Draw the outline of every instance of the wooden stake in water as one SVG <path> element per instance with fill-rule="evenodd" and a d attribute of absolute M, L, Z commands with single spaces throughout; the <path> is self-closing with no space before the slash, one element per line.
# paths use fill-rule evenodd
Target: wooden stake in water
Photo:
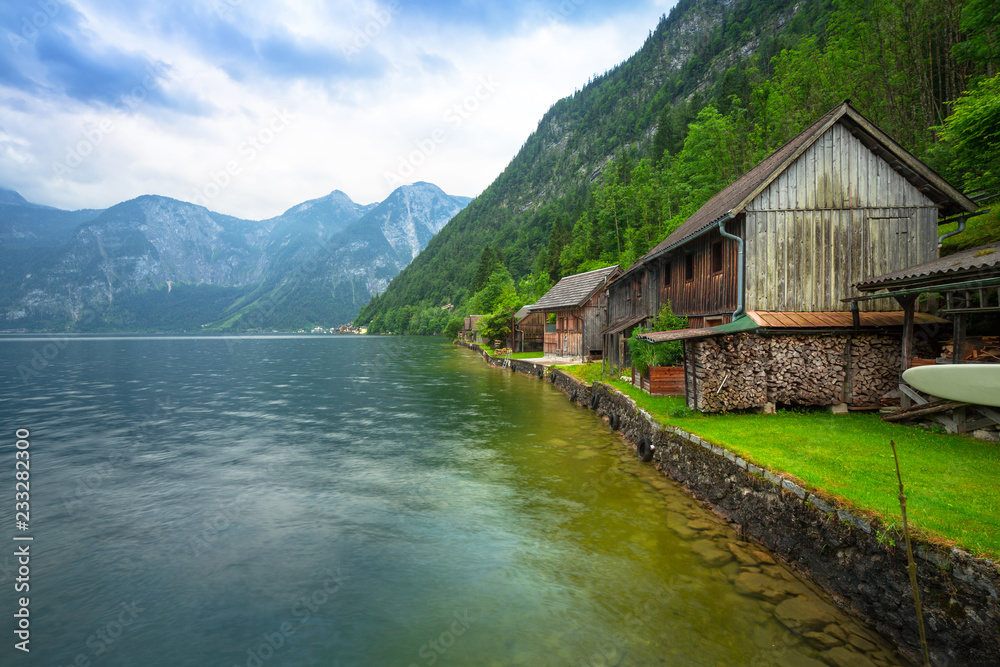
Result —
<path fill-rule="evenodd" d="M 916 574 L 917 570 L 916 564 L 913 558 L 906 514 L 906 498 L 903 486 L 895 443 L 891 440 L 899 486 L 899 499 L 901 508 L 902 522 L 907 555 L 909 576 L 912 587 L 923 660 L 924 667 L 930 667 L 928 647 L 922 617 L 922 613 Z"/>

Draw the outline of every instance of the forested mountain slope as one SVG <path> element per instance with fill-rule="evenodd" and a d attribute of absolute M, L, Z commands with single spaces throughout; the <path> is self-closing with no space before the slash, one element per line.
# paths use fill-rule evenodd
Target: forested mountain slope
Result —
<path fill-rule="evenodd" d="M 506 308 L 534 300 L 544 288 L 565 275 L 613 263 L 627 265 L 667 235 L 709 197 L 845 98 L 899 141 L 959 185 L 989 189 L 991 180 L 969 172 L 969 165 L 990 158 L 989 142 L 998 140 L 975 119 L 990 113 L 990 83 L 999 63 L 995 22 L 988 1 L 857 0 L 788 2 L 685 0 L 663 19 L 634 56 L 553 105 L 506 169 L 487 190 L 447 225 L 410 266 L 394 279 L 387 290 L 364 308 L 356 321 L 376 332 L 432 333 L 444 330 L 450 318 L 475 309 L 492 310 L 500 302 L 474 297 L 493 273 L 516 289 L 516 297 L 503 300 Z M 950 121 L 951 104 L 967 89 L 983 100 L 965 104 L 973 120 L 963 126 Z M 459 307 L 451 314 L 441 309 L 450 303 Z M 961 143 L 977 131 L 985 137 Z"/>

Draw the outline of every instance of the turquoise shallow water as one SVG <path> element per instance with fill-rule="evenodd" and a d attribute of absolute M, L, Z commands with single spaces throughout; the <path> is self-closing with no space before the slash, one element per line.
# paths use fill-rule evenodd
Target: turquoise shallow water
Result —
<path fill-rule="evenodd" d="M 742 566 L 725 555 L 735 535 L 635 455 L 606 425 L 547 383 L 486 367 L 476 356 L 435 338 L 322 337 L 158 338 L 0 339 L 0 452 L 13 473 L 14 431 L 22 427 L 31 431 L 31 665 L 194 665 L 767 665 L 821 658 L 818 649 L 774 619 L 773 604 L 739 593 L 733 583 Z M 11 548 L 0 554 L 3 665 L 14 655 Z M 0 509 L 0 538 L 14 545 L 13 505 Z M 877 640 L 844 620 L 843 627 Z"/>

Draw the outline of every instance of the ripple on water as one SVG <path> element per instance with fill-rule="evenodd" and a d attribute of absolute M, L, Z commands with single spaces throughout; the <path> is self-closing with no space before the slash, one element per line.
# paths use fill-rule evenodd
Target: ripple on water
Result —
<path fill-rule="evenodd" d="M 496 665 L 804 664 L 870 658 L 876 664 L 896 663 L 889 649 L 756 546 L 746 542 L 648 465 L 641 464 L 620 437 L 549 384 L 487 367 L 475 356 L 432 339 L 240 338 L 233 347 L 212 338 L 72 341 L 47 373 L 25 389 L 9 361 L 29 357 L 33 343 L 0 342 L 0 410 L 5 422 L 26 422 L 35 435 L 32 498 L 44 557 L 37 560 L 34 620 L 41 664 L 69 664 L 78 653 L 94 658 L 85 641 L 135 599 L 145 610 L 100 659 L 107 665 L 245 664 L 264 636 L 289 622 L 296 629 L 272 664 L 429 664 Z"/>

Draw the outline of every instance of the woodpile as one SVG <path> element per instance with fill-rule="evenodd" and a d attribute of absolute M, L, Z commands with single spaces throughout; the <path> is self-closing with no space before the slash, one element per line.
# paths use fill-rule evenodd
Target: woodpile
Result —
<path fill-rule="evenodd" d="M 900 364 L 900 342 L 897 338 L 876 334 L 770 335 L 744 333 L 701 340 L 689 346 L 694 356 L 695 380 L 697 387 L 696 407 L 701 410 L 712 412 L 760 407 L 766 403 L 821 406 L 845 403 L 856 406 L 877 406 L 881 397 L 896 386 Z"/>
<path fill-rule="evenodd" d="M 992 336 L 971 337 L 966 340 L 964 350 L 964 360 L 994 363 L 1000 362 L 1000 337 Z M 954 344 L 951 339 L 942 343 L 942 357 L 951 361 L 953 355 Z"/>

